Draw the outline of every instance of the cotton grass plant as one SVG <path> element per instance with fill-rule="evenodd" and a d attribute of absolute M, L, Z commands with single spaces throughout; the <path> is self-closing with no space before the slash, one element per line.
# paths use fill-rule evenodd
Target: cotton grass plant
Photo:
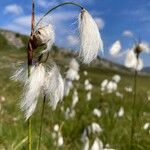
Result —
<path fill-rule="evenodd" d="M 79 56 L 83 62 L 88 64 L 97 57 L 98 51 L 103 49 L 103 45 L 99 31 L 97 25 L 92 17 L 87 10 L 86 10 L 80 5 L 72 2 L 68 2 L 62 3 L 58 5 L 47 11 L 35 26 L 34 5 L 34 0 L 32 0 L 32 11 L 31 30 L 31 34 L 29 38 L 27 53 L 28 55 L 28 60 L 27 64 L 17 70 L 13 76 L 12 79 L 16 80 L 20 80 L 24 82 L 24 87 L 20 105 L 21 109 L 25 114 L 25 118 L 28 123 L 28 149 L 30 150 L 32 149 L 31 128 L 32 130 L 31 122 L 31 118 L 36 108 L 38 101 L 39 97 L 43 96 L 43 103 L 41 115 L 40 129 L 39 134 L 39 138 L 37 148 L 39 150 L 40 148 L 42 134 L 42 130 L 44 114 L 46 99 L 53 110 L 55 110 L 58 102 L 62 100 L 64 95 L 64 82 L 62 78 L 58 68 L 55 63 L 48 66 L 46 62 L 47 62 L 49 55 L 49 51 L 50 51 L 55 40 L 55 33 L 53 28 L 51 24 L 45 25 L 42 24 L 43 19 L 50 13 L 56 9 L 65 5 L 72 5 L 80 8 L 81 10 L 79 16 L 79 22 L 80 44 L 80 49 Z M 38 58 L 34 58 L 34 53 L 38 47 L 39 48 L 42 49 L 38 56 Z M 78 65 L 73 65 L 74 70 L 78 71 Z M 72 71 L 70 72 L 71 78 L 74 78 L 74 72 Z M 43 59 L 44 55 L 48 55 L 44 61 Z"/>

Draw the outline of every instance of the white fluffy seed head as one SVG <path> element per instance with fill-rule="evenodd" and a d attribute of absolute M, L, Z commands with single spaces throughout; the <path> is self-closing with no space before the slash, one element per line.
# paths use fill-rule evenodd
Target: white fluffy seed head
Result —
<path fill-rule="evenodd" d="M 77 90 L 76 92 L 76 88 L 73 93 L 72 99 L 72 103 L 71 108 L 74 109 L 79 100 Z"/>
<path fill-rule="evenodd" d="M 101 84 L 101 88 L 105 88 L 109 81 L 106 79 L 104 80 L 103 80 Z"/>
<path fill-rule="evenodd" d="M 69 69 L 66 73 L 66 79 L 68 79 L 72 81 L 74 81 L 78 75 L 78 72 L 75 70 L 71 68 L 69 68 Z"/>
<path fill-rule="evenodd" d="M 98 53 L 99 50 L 103 50 L 103 44 L 99 31 L 98 27 L 96 23 L 92 17 L 88 12 L 87 10 L 83 9 L 80 14 L 79 17 L 79 24 L 80 40 L 80 48 L 79 57 L 82 59 L 83 63 L 89 64 L 91 61 L 97 57 Z"/>
<path fill-rule="evenodd" d="M 40 95 L 41 91 L 43 88 L 45 77 L 45 69 L 43 65 L 41 64 L 37 65 L 39 66 L 35 66 L 31 73 L 30 77 L 29 77 L 25 83 L 24 91 L 23 94 L 21 102 L 21 109 L 25 112 L 25 116 L 26 120 L 33 114 L 34 110 L 35 110 L 39 95 Z"/>
<path fill-rule="evenodd" d="M 98 138 L 96 138 L 93 143 L 92 148 L 91 146 L 91 150 L 103 150 L 103 145 L 102 141 Z"/>
<path fill-rule="evenodd" d="M 99 109 L 95 108 L 93 111 L 93 115 L 98 116 L 96 117 L 101 117 L 102 113 Z"/>
<path fill-rule="evenodd" d="M 98 123 L 93 122 L 91 125 L 91 129 L 93 134 L 99 133 L 102 132 L 102 129 Z"/>
<path fill-rule="evenodd" d="M 122 107 L 121 106 L 118 112 L 118 117 L 123 117 L 124 115 L 124 108 Z"/>
<path fill-rule="evenodd" d="M 70 91 L 73 87 L 72 81 L 65 79 L 64 82 L 64 95 L 67 96 L 69 95 Z"/>
<path fill-rule="evenodd" d="M 126 67 L 135 69 L 140 70 L 143 68 L 143 63 L 142 59 L 139 58 L 138 61 L 135 54 L 133 50 L 129 50 L 127 53 L 125 61 L 125 65 Z"/>
<path fill-rule="evenodd" d="M 77 71 L 78 73 L 79 69 L 79 64 L 76 59 L 73 58 L 70 62 L 69 64 L 69 68 L 70 68 Z"/>
<path fill-rule="evenodd" d="M 42 46 L 43 44 L 46 48 L 41 52 L 44 53 L 50 51 L 53 44 L 55 40 L 55 33 L 53 28 L 52 25 L 49 24 L 49 25 L 42 27 L 38 28 L 36 32 L 35 33 L 35 41 L 37 46 Z"/>
<path fill-rule="evenodd" d="M 114 42 L 109 50 L 110 55 L 115 56 L 117 56 L 119 53 L 121 49 L 121 45 L 120 41 L 115 41 L 117 42 Z"/>
<path fill-rule="evenodd" d="M 25 82 L 27 80 L 28 76 L 28 68 L 27 64 L 22 64 L 14 73 L 10 78 L 12 80 L 16 81 Z M 32 66 L 31 68 L 31 72 L 32 74 L 32 70 L 33 70 L 35 66 Z"/>
<path fill-rule="evenodd" d="M 114 81 L 117 83 L 119 83 L 121 79 L 121 76 L 117 74 L 113 76 L 112 79 Z"/>
<path fill-rule="evenodd" d="M 55 64 L 50 71 L 49 70 L 47 77 L 46 75 L 45 84 L 45 92 L 47 96 L 49 99 L 49 103 L 53 110 L 55 110 L 58 102 L 62 100 L 63 99 L 64 91 L 64 82 L 60 73 L 59 70 Z"/>
<path fill-rule="evenodd" d="M 106 87 L 106 92 L 111 93 L 117 90 L 117 83 L 113 81 L 109 81 Z"/>

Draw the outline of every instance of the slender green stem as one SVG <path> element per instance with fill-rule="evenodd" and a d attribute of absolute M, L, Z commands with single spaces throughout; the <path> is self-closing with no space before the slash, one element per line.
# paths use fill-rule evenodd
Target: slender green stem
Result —
<path fill-rule="evenodd" d="M 66 5 L 73 5 L 78 7 L 82 9 L 84 9 L 82 8 L 84 7 L 79 4 L 72 2 L 66 2 L 62 3 L 54 7 L 46 12 L 43 16 L 37 23 L 35 27 L 36 28 L 43 19 L 43 18 L 49 14 L 51 12 L 59 7 Z"/>
<path fill-rule="evenodd" d="M 34 0 L 32 0 L 32 11 L 31 26 L 31 34 L 28 44 L 28 48 L 27 52 L 28 56 L 28 77 L 30 77 L 32 63 L 33 55 L 33 50 L 31 42 L 31 38 L 33 33 L 34 33 L 34 23 L 35 25 L 34 20 Z M 31 150 L 32 150 L 32 125 L 31 116 L 28 120 L 28 149 Z"/>
<path fill-rule="evenodd" d="M 135 108 L 136 104 L 137 90 L 137 79 L 138 73 L 137 69 L 139 56 L 137 53 L 137 64 L 134 75 L 134 91 L 133 95 L 134 93 L 133 97 L 132 110 L 131 126 L 131 130 L 130 145 L 130 150 L 133 150 L 134 140 L 135 127 L 135 123 L 136 117 L 135 119 L 135 114 L 136 106 Z"/>
<path fill-rule="evenodd" d="M 43 103 L 41 116 L 40 129 L 39 134 L 39 138 L 37 148 L 37 150 L 40 150 L 41 141 L 42 133 L 43 122 L 44 114 L 45 107 L 46 95 L 44 95 Z"/>
<path fill-rule="evenodd" d="M 31 150 L 32 150 L 32 135 L 31 137 L 32 133 L 32 125 L 31 118 L 29 118 L 28 121 L 28 149 Z"/>

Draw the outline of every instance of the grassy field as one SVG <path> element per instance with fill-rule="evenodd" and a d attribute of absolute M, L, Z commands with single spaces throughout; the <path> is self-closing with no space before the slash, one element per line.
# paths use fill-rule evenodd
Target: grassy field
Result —
<path fill-rule="evenodd" d="M 75 109 L 76 113 L 75 117 L 70 119 L 66 120 L 64 114 L 65 113 L 62 109 L 66 110 L 66 108 L 70 106 L 72 101 L 72 90 L 68 97 L 65 97 L 63 103 L 58 104 L 56 111 L 53 112 L 47 104 L 44 116 L 44 122 L 43 129 L 41 150 L 51 150 L 55 149 L 74 150 L 78 150 L 82 149 L 83 145 L 81 138 L 83 132 L 85 128 L 93 122 L 97 122 L 103 130 L 100 134 L 89 137 L 91 144 L 95 136 L 99 137 L 103 143 L 105 145 L 109 143 L 110 147 L 119 150 L 128 150 L 130 143 L 131 117 L 132 109 L 133 93 L 129 93 L 124 90 L 124 86 L 129 86 L 133 87 L 133 75 L 129 75 L 106 69 L 102 68 L 93 68 L 82 66 L 80 69 L 80 80 L 75 82 L 75 86 L 78 92 L 79 96 L 79 101 L 77 104 Z M 21 60 L 25 57 L 25 53 L 20 50 L 16 50 L 11 47 L 6 47 L 12 50 L 4 50 L 0 52 L 0 122 L 0 150 L 27 150 L 27 135 L 28 129 L 22 112 L 20 111 L 19 106 L 20 98 L 22 90 L 22 84 L 14 82 L 9 79 L 13 72 L 16 63 Z M 146 76 L 138 76 L 137 90 L 136 113 L 136 117 L 134 141 L 134 150 L 150 150 L 150 127 L 148 130 L 144 130 L 143 127 L 145 123 L 150 122 L 150 102 L 147 95 L 150 85 L 150 77 Z M 118 86 L 118 91 L 124 94 L 123 99 L 117 97 L 115 93 L 101 95 L 100 86 L 101 82 L 105 79 L 111 80 L 112 76 L 118 73 L 121 77 L 121 80 Z M 42 99 L 39 99 L 38 107 L 32 117 L 32 130 L 33 150 L 35 150 L 38 141 L 38 137 L 40 124 L 40 117 L 42 105 Z M 64 140 L 64 145 L 59 148 L 54 146 L 54 141 L 52 137 L 53 128 L 55 124 L 62 125 L 61 132 L 63 136 Z M 86 92 L 84 89 L 84 83 L 85 79 L 89 79 L 93 86 L 92 93 L 92 97 L 91 101 L 86 101 Z M 93 115 L 92 112 L 94 108 L 99 108 L 103 115 L 99 118 Z M 122 105 L 125 111 L 124 116 L 120 117 L 114 117 Z M 88 76 L 84 76 L 82 72 L 86 70 L 88 72 Z M 65 69 L 61 69 L 63 75 Z"/>

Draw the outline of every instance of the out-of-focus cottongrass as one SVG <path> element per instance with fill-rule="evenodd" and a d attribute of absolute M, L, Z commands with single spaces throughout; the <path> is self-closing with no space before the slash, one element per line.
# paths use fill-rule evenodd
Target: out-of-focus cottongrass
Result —
<path fill-rule="evenodd" d="M 115 41 L 117 42 L 114 42 L 109 50 L 109 54 L 113 56 L 117 56 L 119 53 L 121 49 L 121 45 L 120 41 Z"/>
<path fill-rule="evenodd" d="M 69 95 L 70 91 L 73 87 L 73 83 L 71 83 L 75 80 L 79 80 L 80 77 L 78 73 L 79 71 L 79 64 L 74 58 L 70 61 L 69 66 L 69 68 L 66 73 L 66 76 L 64 80 L 64 95 L 67 96 Z"/>
<path fill-rule="evenodd" d="M 54 145 L 57 147 L 62 147 L 64 143 L 64 141 L 61 131 L 61 126 L 60 126 L 57 124 L 55 125 L 54 126 L 52 134 L 52 137 L 54 141 Z"/>
<path fill-rule="evenodd" d="M 143 129 L 146 130 L 150 129 L 150 123 L 148 122 L 144 124 Z"/>
<path fill-rule="evenodd" d="M 131 86 L 125 86 L 124 89 L 126 92 L 131 93 L 133 90 Z"/>
<path fill-rule="evenodd" d="M 88 12 L 87 10 L 83 9 L 80 14 L 79 17 L 79 24 L 80 40 L 80 49 L 79 56 L 83 61 L 83 63 L 89 64 L 91 61 L 97 57 L 98 53 L 99 50 L 103 51 L 103 44 L 99 31 L 98 27 L 96 23 L 92 17 Z"/>
<path fill-rule="evenodd" d="M 120 108 L 117 114 L 118 117 L 123 117 L 125 112 L 124 111 L 124 107 L 120 107 Z"/>
<path fill-rule="evenodd" d="M 72 100 L 71 109 L 74 109 L 79 100 L 78 95 L 78 93 L 76 89 L 75 88 L 72 96 Z"/>
<path fill-rule="evenodd" d="M 123 99 L 124 95 L 121 93 L 117 91 L 116 94 L 116 96 L 122 99 Z"/>
<path fill-rule="evenodd" d="M 92 97 L 91 94 L 92 94 L 91 91 L 93 88 L 93 86 L 87 78 L 84 82 L 84 86 L 86 93 L 86 100 L 89 101 L 90 101 Z"/>
<path fill-rule="evenodd" d="M 95 108 L 94 109 L 92 113 L 94 113 L 92 114 L 98 117 L 101 117 L 102 113 L 99 109 Z"/>
<path fill-rule="evenodd" d="M 98 138 L 96 137 L 92 145 L 91 150 L 103 150 L 103 145 L 102 141 Z"/>
<path fill-rule="evenodd" d="M 48 25 L 39 27 L 35 32 L 34 35 L 35 46 L 43 46 L 44 44 L 45 48 L 41 53 L 45 53 L 50 51 L 53 44 L 55 40 L 55 33 L 52 25 L 50 24 Z"/>
<path fill-rule="evenodd" d="M 117 83 L 119 83 L 121 79 L 121 76 L 117 74 L 113 76 L 112 79 L 114 81 Z"/>
<path fill-rule="evenodd" d="M 89 74 L 87 73 L 89 72 L 85 71 L 83 72 L 84 76 L 87 76 Z"/>
<path fill-rule="evenodd" d="M 143 68 L 143 63 L 142 59 L 139 58 L 138 61 L 135 54 L 133 50 L 130 50 L 129 52 L 128 50 L 125 61 L 125 65 L 126 67 L 135 69 L 140 70 Z"/>

